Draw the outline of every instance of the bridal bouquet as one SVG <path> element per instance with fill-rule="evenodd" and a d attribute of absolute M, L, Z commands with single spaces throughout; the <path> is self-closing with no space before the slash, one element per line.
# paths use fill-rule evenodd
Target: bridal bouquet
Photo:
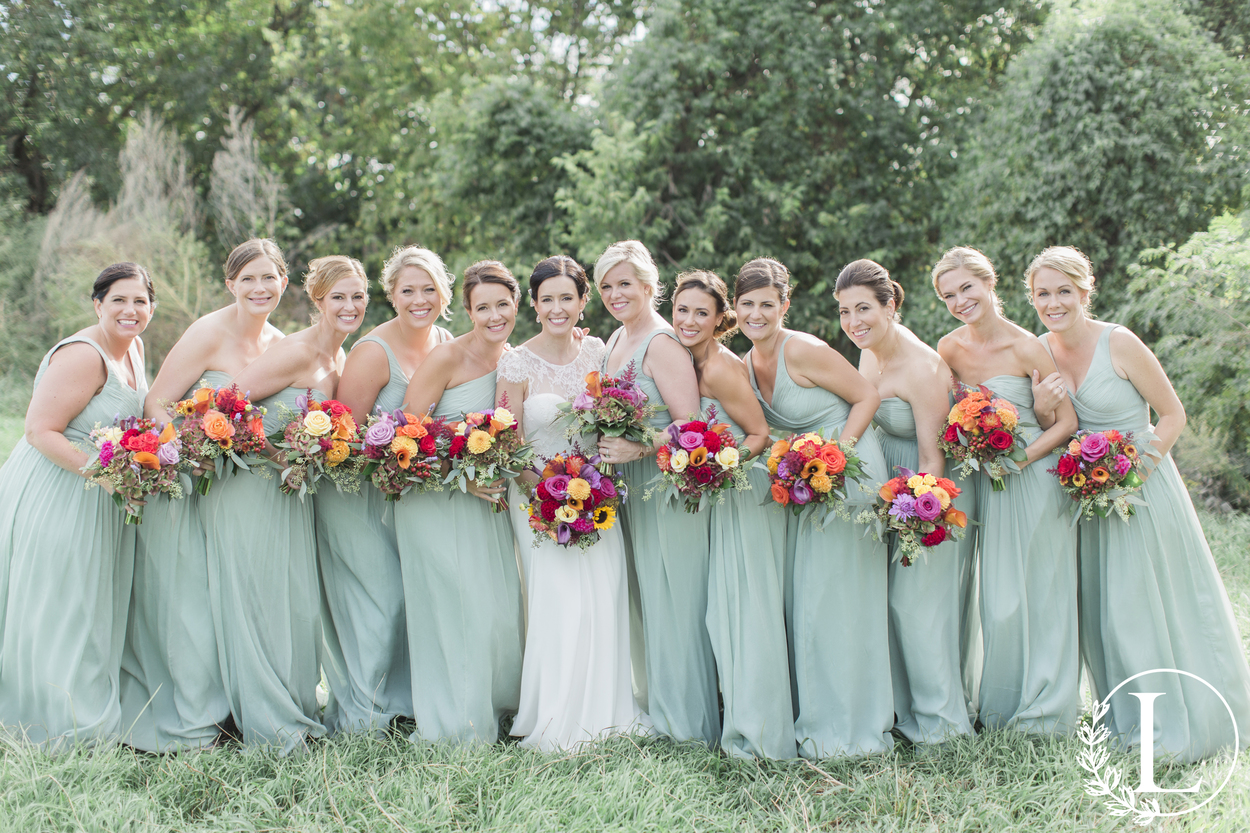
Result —
<path fill-rule="evenodd" d="M 879 502 L 858 517 L 857 522 L 876 523 L 878 540 L 883 540 L 886 529 L 898 535 L 901 546 L 896 559 L 901 559 L 903 566 L 909 566 L 927 549 L 947 541 L 960 539 L 968 523 L 966 514 L 953 507 L 953 500 L 962 492 L 953 481 L 925 473 L 915 473 L 901 466 L 896 468 L 898 475 L 882 485 L 878 493 Z"/>
<path fill-rule="evenodd" d="M 363 436 L 362 452 L 365 462 L 361 475 L 363 479 L 369 479 L 388 501 L 395 501 L 408 492 L 441 491 L 442 487 L 440 466 L 437 456 L 437 440 L 447 429 L 441 420 L 423 419 L 401 410 L 386 412 L 379 408 L 368 419 Z"/>
<path fill-rule="evenodd" d="M 716 406 L 710 406 L 705 420 L 671 424 L 664 435 L 669 440 L 657 450 L 657 463 L 661 474 L 652 482 L 658 485 L 646 492 L 645 499 L 649 499 L 666 484 L 664 498 L 682 499 L 687 512 L 693 513 L 703 509 L 707 500 L 713 497 L 723 502 L 725 490 L 731 488 L 742 490 L 751 489 L 746 468 L 742 465 L 736 440 L 726 424 L 716 424 Z"/>
<path fill-rule="evenodd" d="M 134 417 L 117 419 L 111 427 L 103 428 L 97 425 L 89 436 L 96 452 L 82 470 L 89 478 L 88 487 L 98 483 L 111 485 L 113 501 L 125 512 L 125 524 L 142 524 L 143 507 L 131 503 L 162 492 L 175 499 L 182 498 L 183 494 L 177 466 L 181 459 L 181 444 L 173 423 L 160 426 L 153 420 Z"/>
<path fill-rule="evenodd" d="M 1055 450 L 1060 456 L 1057 465 L 1048 470 L 1057 476 L 1064 491 L 1076 504 L 1073 523 L 1084 517 L 1109 517 L 1113 511 L 1126 522 L 1135 512 L 1134 505 L 1146 505 L 1137 495 L 1144 484 L 1141 474 L 1147 462 L 1137 449 L 1132 432 L 1120 432 L 1113 429 L 1104 431 L 1081 430 L 1074 435 L 1066 446 Z M 1154 447 L 1147 445 L 1147 453 L 1155 451 Z"/>
<path fill-rule="evenodd" d="M 259 454 L 264 450 L 266 440 L 263 423 L 265 408 L 254 404 L 233 385 L 219 389 L 203 386 L 195 390 L 189 398 L 176 403 L 171 410 L 183 418 L 179 430 L 179 438 L 182 444 L 185 468 L 202 469 L 204 473 L 197 479 L 196 490 L 201 496 L 208 493 L 214 481 L 241 469 L 249 470 L 243 456 Z"/>
<path fill-rule="evenodd" d="M 314 494 L 319 480 L 327 476 L 340 491 L 355 492 L 359 490 L 359 456 L 351 453 L 359 448 L 360 439 L 357 426 L 347 406 L 335 400 L 314 400 L 310 391 L 296 398 L 297 412 L 292 412 L 283 405 L 279 405 L 285 422 L 284 428 L 270 436 L 269 440 L 281 453 L 281 462 L 274 463 L 281 469 L 281 489 L 286 494 L 297 493 L 302 501 L 307 494 Z"/>
<path fill-rule="evenodd" d="M 807 509 L 817 528 L 821 528 L 835 516 L 850 520 L 843 503 L 846 499 L 847 478 L 858 480 L 864 476 L 860 461 L 854 452 L 854 443 L 823 438 L 819 432 L 791 436 L 775 443 L 770 450 L 767 466 L 770 476 L 770 499 L 783 507 L 789 506 L 796 515 Z"/>
<path fill-rule="evenodd" d="M 1019 413 L 1009 400 L 994 397 L 993 392 L 984 386 L 970 387 L 960 384 L 954 395 L 955 403 L 948 415 L 945 429 L 938 444 L 948 457 L 958 462 L 961 475 L 970 477 L 972 470 L 983 470 L 990 477 L 993 491 L 1002 491 L 1005 487 L 1004 479 L 1008 473 L 1020 473 L 1018 463 L 1027 460 L 1025 449 L 1027 444 L 1019 430 Z"/>
<path fill-rule="evenodd" d="M 534 488 L 527 508 L 530 528 L 535 532 L 534 546 L 549 539 L 564 547 L 577 546 L 585 551 L 600 539 L 600 531 L 611 529 L 627 493 L 626 481 L 618 475 L 603 474 L 596 469 L 597 456 L 588 458 L 575 452 L 542 460 L 541 480 Z"/>
<path fill-rule="evenodd" d="M 645 394 L 637 384 L 635 364 L 631 361 L 618 378 L 594 370 L 585 377 L 587 389 L 570 403 L 562 403 L 557 407 L 565 414 L 569 424 L 566 435 L 572 440 L 583 434 L 597 434 L 606 437 L 619 437 L 646 445 L 651 445 L 653 433 L 648 421 L 658 411 L 658 406 L 648 402 Z M 602 463 L 598 465 L 602 472 L 611 472 L 611 464 Z"/>
<path fill-rule="evenodd" d="M 506 409 L 506 399 L 498 408 L 465 414 L 464 419 L 451 428 L 445 455 L 451 467 L 443 483 L 456 485 L 465 493 L 470 480 L 483 487 L 505 477 L 515 477 L 534 460 L 533 446 L 523 441 L 517 419 Z M 495 512 L 507 509 L 507 502 L 501 499 L 493 503 Z"/>

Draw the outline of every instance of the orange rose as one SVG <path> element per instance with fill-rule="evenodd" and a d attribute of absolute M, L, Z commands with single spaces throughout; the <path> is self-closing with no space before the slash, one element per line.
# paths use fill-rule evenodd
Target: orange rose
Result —
<path fill-rule="evenodd" d="M 210 439 L 217 442 L 227 441 L 235 435 L 235 428 L 229 419 L 219 411 L 209 409 L 203 416 L 202 425 L 205 435 Z"/>
<path fill-rule="evenodd" d="M 146 469 L 157 470 L 161 468 L 159 460 L 156 455 L 148 452 L 136 452 L 133 456 L 133 461 Z"/>
<path fill-rule="evenodd" d="M 253 418 L 249 421 L 248 426 L 249 430 L 257 437 L 265 437 L 264 429 L 263 418 L 258 416 Z"/>
<path fill-rule="evenodd" d="M 403 426 L 396 426 L 396 434 L 415 439 L 419 439 L 425 436 L 428 432 L 419 424 L 415 422 L 410 422 Z"/>
<path fill-rule="evenodd" d="M 946 523 L 959 528 L 966 528 L 967 524 L 967 517 L 966 513 L 952 507 L 946 511 L 942 519 Z"/>
<path fill-rule="evenodd" d="M 586 375 L 585 380 L 587 388 L 587 393 L 592 397 L 598 397 L 602 395 L 602 386 L 600 380 L 600 375 L 598 371 L 592 371 Z"/>
<path fill-rule="evenodd" d="M 961 493 L 961 489 L 951 480 L 947 478 L 942 477 L 936 479 L 936 486 L 941 488 L 949 494 L 952 498 L 956 497 Z"/>
<path fill-rule="evenodd" d="M 819 453 L 819 459 L 825 463 L 828 473 L 833 474 L 839 474 L 846 468 L 846 459 L 845 455 L 837 445 L 831 443 L 824 446 Z"/>
<path fill-rule="evenodd" d="M 787 506 L 790 502 L 789 490 L 781 483 L 773 483 L 771 487 L 771 493 L 773 500 L 781 506 Z"/>

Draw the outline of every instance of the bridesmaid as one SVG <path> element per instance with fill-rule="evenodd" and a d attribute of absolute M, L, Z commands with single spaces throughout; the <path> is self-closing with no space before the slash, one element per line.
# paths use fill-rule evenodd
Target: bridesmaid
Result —
<path fill-rule="evenodd" d="M 139 335 L 149 323 L 156 297 L 147 270 L 130 262 L 105 268 L 95 280 L 91 296 L 99 322 L 56 344 L 43 359 L 37 372 L 23 436 L 0 472 L 0 731 L 58 751 L 76 743 L 113 742 L 121 731 L 118 675 L 125 630 L 133 564 L 133 539 L 123 535 L 123 516 L 103 488 L 85 489 L 81 470 L 91 458 L 83 450 L 95 425 L 109 426 L 115 417 L 142 416 L 146 387 L 143 346 Z"/>
<path fill-rule="evenodd" d="M 654 458 L 656 448 L 618 438 L 602 437 L 598 448 L 605 462 L 619 464 L 632 492 L 623 509 L 627 554 L 636 577 L 641 612 L 642 640 L 633 633 L 630 646 L 643 645 L 646 672 L 641 674 L 635 654 L 635 678 L 646 678 L 646 709 L 658 732 L 678 740 L 696 739 L 713 746 L 720 736 L 715 660 L 706 623 L 709 564 L 709 513 L 690 514 L 666 501 L 641 499 L 647 484 L 660 473 Z M 698 382 L 689 353 L 681 345 L 669 325 L 656 311 L 662 292 L 657 270 L 646 248 L 636 240 L 610 245 L 594 266 L 594 281 L 609 312 L 622 326 L 609 338 L 603 371 L 617 377 L 633 365 L 639 387 L 660 410 L 651 418 L 651 428 L 661 432 L 675 421 L 687 421 L 699 411 Z"/>
<path fill-rule="evenodd" d="M 887 466 L 887 476 L 894 476 L 898 467 L 943 478 L 946 460 L 937 443 L 949 407 L 950 371 L 937 352 L 925 344 L 898 321 L 905 292 L 883 267 L 870 260 L 856 260 L 841 271 L 835 289 L 842 331 L 861 349 L 860 370 L 883 398 L 874 418 Z M 927 556 L 904 568 L 899 555 L 900 543 L 893 541 L 889 571 L 889 631 L 896 729 L 912 743 L 940 742 L 953 736 L 972 732 L 961 679 L 961 609 L 969 578 L 969 549 L 953 541 L 925 551 Z"/>
<path fill-rule="evenodd" d="M 1146 502 L 1127 523 L 1117 516 L 1084 520 L 1079 524 L 1082 650 L 1093 682 L 1094 696 L 1100 699 L 1133 674 L 1158 668 L 1183 670 L 1201 677 L 1222 694 L 1235 714 L 1242 749 L 1250 743 L 1250 676 L 1232 609 L 1188 494 L 1168 452 L 1185 426 L 1185 412 L 1157 358 L 1133 333 L 1117 325 L 1092 320 L 1088 305 L 1095 281 L 1088 258 L 1074 248 L 1052 246 L 1036 257 L 1027 271 L 1027 283 L 1037 315 L 1050 332 L 1040 339 L 1054 358 L 1083 429 L 1131 431 L 1144 443 L 1153 429 L 1153 444 L 1164 457 L 1149 475 L 1141 496 Z M 1114 697 L 1105 723 L 1122 746 L 1141 744 L 1139 701 L 1130 692 L 1163 691 L 1154 701 L 1154 736 L 1157 748 L 1184 762 L 1201 760 L 1233 745 L 1233 728 L 1222 702 L 1203 684 L 1181 675 L 1157 674 L 1126 684 Z M 1151 408 L 1160 416 L 1156 427 L 1149 424 Z"/>
<path fill-rule="evenodd" d="M 788 518 L 786 590 L 790 597 L 787 613 L 796 715 L 795 733 L 801 755 L 810 758 L 865 754 L 891 749 L 893 716 L 889 654 L 887 598 L 888 555 L 884 544 L 863 535 L 863 528 L 836 518 L 819 530 L 806 515 Z M 782 327 L 789 304 L 789 273 L 781 263 L 765 257 L 745 263 L 736 277 L 735 308 L 740 326 L 754 345 L 746 358 L 752 385 L 770 425 L 788 432 L 823 432 L 824 437 L 859 441 L 855 448 L 865 470 L 865 483 L 848 482 L 848 509 L 870 505 L 887 472 L 879 441 L 869 427 L 880 400 L 876 390 L 837 351 L 813 336 Z"/>
<path fill-rule="evenodd" d="M 121 676 L 121 708 L 125 742 L 145 751 L 159 752 L 210 747 L 231 713 L 221 674 L 209 600 L 205 531 L 199 514 L 199 494 L 185 481 L 183 500 L 157 496 L 147 500 L 144 523 L 137 527 L 134 581 Z M 286 264 L 278 247 L 268 239 L 252 239 L 233 249 L 225 264 L 225 284 L 235 302 L 194 322 L 170 351 L 146 398 L 145 415 L 163 422 L 174 420 L 164 405 L 189 396 L 201 381 L 215 387 L 224 385 L 284 335 L 267 320 L 280 301 L 288 281 Z"/>
<path fill-rule="evenodd" d="M 768 472 L 752 464 L 768 445 L 768 425 L 753 390 L 746 364 L 722 343 L 736 328 L 736 314 L 730 306 L 726 284 L 714 273 L 697 270 L 678 275 L 673 300 L 673 326 L 679 340 L 692 354 L 699 387 L 701 413 L 715 406 L 718 421 L 728 424 L 738 443 L 741 465 L 749 467 L 750 492 L 728 491 L 723 502 L 710 506 L 710 569 L 706 623 L 711 639 L 724 703 L 721 745 L 730 755 L 741 757 L 794 758 L 796 751 L 786 635 L 784 589 L 786 516 L 776 504 L 760 505 L 769 493 Z"/>
<path fill-rule="evenodd" d="M 1071 403 L 1052 397 L 1059 382 L 1053 362 L 1032 334 L 1003 317 L 994 289 L 998 278 L 987 256 L 974 249 L 959 246 L 946 252 L 932 271 L 933 286 L 949 312 L 964 324 L 941 339 L 937 351 L 962 383 L 972 385 L 982 384 L 1017 407 L 1028 458 L 1018 475 L 1008 475 L 1005 491 L 993 491 L 984 473 L 978 474 L 976 517 L 979 521 L 980 611 L 984 653 L 980 689 L 980 723 L 987 728 L 1012 728 L 1027 732 L 1070 733 L 1076 729 L 1081 703 L 1079 688 L 1080 659 L 1077 637 L 1077 576 L 1076 535 L 1064 510 L 1067 499 L 1045 469 L 1050 452 L 1068 439 L 1077 426 Z"/>
<path fill-rule="evenodd" d="M 385 730 L 396 716 L 411 717 L 413 712 L 403 588 L 392 503 L 366 481 L 357 495 L 323 488 L 315 497 L 318 555 L 323 579 L 325 650 L 323 669 L 331 692 L 323 720 L 328 731 Z M 409 379 L 436 345 L 452 338 L 448 332 L 434 323 L 440 317 L 449 318 L 450 280 L 441 258 L 428 249 L 413 246 L 397 249 L 384 266 L 381 283 L 397 315 L 359 340 L 348 356 L 336 398 L 348 406 L 361 425 L 376 407 L 390 412 L 404 407 Z"/>
<path fill-rule="evenodd" d="M 206 527 L 210 602 L 229 707 L 246 745 L 277 745 L 285 753 L 306 746 L 307 738 L 324 735 L 316 698 L 322 648 L 321 597 L 315 550 L 313 502 L 282 494 L 277 474 L 268 479 L 256 474 L 242 473 L 214 487 L 200 502 Z M 312 260 L 303 286 L 316 308 L 312 326 L 280 340 L 233 380 L 267 411 L 264 430 L 271 436 L 285 425 L 281 407 L 297 411 L 297 398 L 309 391 L 317 399 L 333 398 L 344 363 L 343 341 L 361 325 L 367 302 L 367 278 L 359 261 L 339 255 Z"/>
<path fill-rule="evenodd" d="M 481 487 L 471 484 L 467 495 L 450 486 L 450 494 L 432 493 L 409 497 L 396 504 L 394 511 L 407 616 L 414 714 L 417 728 L 411 739 L 465 744 L 497 742 L 503 713 L 517 711 L 520 695 L 522 626 L 520 578 L 508 515 L 494 512 L 504 485 Z M 459 421 L 464 413 L 493 408 L 496 388 L 496 367 L 515 324 L 520 288 L 511 273 L 498 261 L 479 261 L 465 271 L 462 293 L 473 327 L 470 332 L 434 347 L 415 372 L 404 395 L 411 412 Z"/>

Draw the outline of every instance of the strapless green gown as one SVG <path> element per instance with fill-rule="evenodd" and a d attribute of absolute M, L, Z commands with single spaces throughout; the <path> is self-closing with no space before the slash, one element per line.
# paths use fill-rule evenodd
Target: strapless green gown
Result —
<path fill-rule="evenodd" d="M 707 627 L 711 640 L 724 705 L 721 736 L 721 748 L 735 757 L 794 758 L 796 750 L 785 624 L 785 597 L 784 588 L 786 517 L 780 506 L 762 503 L 769 494 L 768 471 L 753 466 L 754 460 L 747 462 L 751 491 L 727 490 L 724 502 L 711 505 Z M 700 403 L 701 414 L 714 405 L 718 412 L 717 421 L 727 423 L 742 449 L 744 434 L 715 399 L 704 397 Z"/>
<path fill-rule="evenodd" d="M 961 674 L 961 612 L 968 581 L 967 548 L 953 541 L 925 550 L 927 558 L 920 558 L 907 567 L 894 560 L 901 545 L 892 534 L 889 576 L 889 632 L 896 728 L 913 743 L 940 742 L 953 736 L 972 732 Z M 918 472 L 919 458 L 915 419 L 909 403 L 897 397 L 883 398 L 874 419 L 889 476 L 895 476 L 898 465 Z"/>
<path fill-rule="evenodd" d="M 323 584 L 324 672 L 331 693 L 323 720 L 329 732 L 386 729 L 395 716 L 412 716 L 413 708 L 402 576 L 394 520 L 394 505 L 366 480 L 358 494 L 343 493 L 334 488 L 321 488 L 315 496 L 317 546 Z M 379 343 L 386 352 L 390 369 L 390 380 L 379 393 L 374 406 L 390 412 L 403 407 L 408 381 L 389 345 L 378 336 L 368 335 L 358 341 Z M 369 414 L 353 415 L 362 427 Z"/>
<path fill-rule="evenodd" d="M 646 485 L 660 473 L 653 455 L 617 467 L 631 489 L 623 513 L 627 560 L 636 577 L 643 632 L 647 711 L 657 732 L 679 740 L 699 740 L 714 746 L 720 737 L 715 659 L 707 626 L 710 512 L 686 513 L 682 505 L 657 499 L 642 500 Z M 665 405 L 653 379 L 641 372 L 647 349 L 655 336 L 674 338 L 671 329 L 652 332 L 620 370 L 633 361 L 639 386 L 653 404 Z M 651 426 L 660 432 L 673 421 L 666 407 L 652 417 Z M 608 342 L 604 368 L 619 334 L 619 329 Z"/>
<path fill-rule="evenodd" d="M 522 630 L 520 575 L 508 513 L 494 513 L 488 502 L 448 487 L 451 492 L 410 495 L 393 506 L 407 614 L 413 708 L 417 729 L 411 740 L 492 743 L 498 741 L 500 717 L 518 709 L 520 695 Z M 444 391 L 433 416 L 456 419 L 466 412 L 493 408 L 497 374 L 493 372 Z"/>
<path fill-rule="evenodd" d="M 1007 477 L 1004 491 L 993 491 L 984 472 L 978 475 L 976 518 L 980 521 L 980 612 L 984 651 L 980 690 L 980 718 L 986 729 L 1013 728 L 1020 731 L 1066 734 L 1075 732 L 1082 703 L 1079 690 L 1080 662 L 1077 627 L 1077 574 L 1076 531 L 1070 525 L 1066 502 L 1057 480 L 1045 470 L 1052 463 L 1048 456 Z M 1003 375 L 984 380 L 985 387 L 1016 405 L 1021 423 L 1036 423 L 1030 378 Z M 1040 427 L 1021 428 L 1027 443 L 1041 435 Z"/>
<path fill-rule="evenodd" d="M 818 530 L 806 513 L 800 517 L 789 516 L 787 534 L 790 651 L 796 702 L 795 732 L 800 755 L 810 758 L 867 754 L 891 749 L 893 716 L 888 629 L 888 554 L 885 544 L 865 535 L 863 526 L 837 518 Z M 779 356 L 772 404 L 765 401 L 759 392 L 750 355 L 747 360 L 753 386 L 770 425 L 786 434 L 822 430 L 825 438 L 837 438 L 845 425 L 851 407 L 838 396 L 822 388 L 803 388 L 792 380 L 785 365 L 784 341 Z M 887 470 L 877 435 L 870 428 L 855 447 L 864 468 L 866 492 L 849 480 L 847 507 L 852 517 L 871 504 Z"/>
<path fill-rule="evenodd" d="M 52 463 L 22 438 L 0 472 L 0 730 L 57 751 L 78 743 L 116 741 L 122 729 L 119 702 L 119 672 L 130 594 L 134 549 L 133 536 L 123 529 L 123 514 L 102 487 L 85 488 L 83 478 Z M 138 391 L 124 384 L 104 350 L 88 338 L 76 336 L 62 340 L 43 358 L 33 385 L 37 389 L 55 350 L 76 341 L 91 344 L 104 359 L 108 375 L 103 388 L 68 425 L 63 435 L 85 451 L 90 451 L 89 434 L 94 427 L 111 425 L 115 416 L 141 416 L 147 385 L 141 378 Z M 136 369 L 143 368 L 138 350 L 132 347 L 131 360 Z"/>
<path fill-rule="evenodd" d="M 143 524 L 137 527 L 134 578 L 126 642 L 121 665 L 121 704 L 124 741 L 150 753 L 209 747 L 219 734 L 219 726 L 231 713 L 222 677 L 209 599 L 206 538 L 198 504 L 200 499 L 187 476 L 183 478 L 184 499 L 172 500 L 160 494 L 146 501 Z M 202 380 L 212 387 L 229 384 L 231 375 L 220 371 L 205 371 Z"/>
<path fill-rule="evenodd" d="M 269 479 L 244 471 L 215 485 L 199 502 L 206 533 L 210 603 L 223 678 L 231 711 L 246 745 L 274 745 L 286 753 L 305 746 L 307 738 L 324 735 L 316 697 L 322 650 L 321 599 L 315 549 L 313 502 L 281 493 L 278 472 L 270 467 L 274 475 Z M 280 431 L 285 423 L 278 410 L 279 402 L 296 412 L 295 400 L 307 389 L 289 387 L 258 403 L 267 408 L 264 424 L 267 435 Z M 312 397 L 323 400 L 324 395 L 313 390 Z"/>
<path fill-rule="evenodd" d="M 1129 676 L 1153 669 L 1176 669 L 1198 675 L 1224 696 L 1236 719 L 1242 749 L 1250 745 L 1250 675 L 1232 608 L 1187 491 L 1169 453 L 1150 474 L 1140 495 L 1146 502 L 1127 523 L 1117 516 L 1080 521 L 1081 639 L 1096 698 L 1103 698 Z M 1227 710 L 1210 689 L 1191 678 L 1175 674 L 1150 674 L 1123 686 L 1113 698 L 1105 722 L 1118 744 L 1140 745 L 1140 705 L 1131 692 L 1163 692 L 1154 701 L 1156 756 L 1195 762 L 1233 746 L 1233 726 Z M 1102 331 L 1085 381 L 1071 397 L 1082 429 L 1131 431 L 1140 436 L 1150 429 L 1148 405 L 1132 383 L 1119 377 L 1112 366 L 1109 344 L 1113 324 Z"/>

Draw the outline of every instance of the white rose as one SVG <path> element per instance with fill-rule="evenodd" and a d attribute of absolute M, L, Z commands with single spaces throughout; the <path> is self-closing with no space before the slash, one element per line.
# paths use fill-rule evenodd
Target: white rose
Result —
<path fill-rule="evenodd" d="M 689 461 L 689 453 L 683 449 L 679 449 L 671 454 L 670 462 L 670 466 L 673 472 L 679 473 L 683 471 L 687 468 Z"/>
<path fill-rule="evenodd" d="M 329 415 L 323 411 L 310 411 L 305 417 L 303 421 L 304 428 L 311 436 L 320 437 L 329 433 L 333 427 L 331 419 Z"/>
<path fill-rule="evenodd" d="M 722 468 L 727 470 L 738 467 L 739 462 L 739 452 L 737 448 L 731 447 L 724 447 L 714 456 L 717 462 Z"/>

